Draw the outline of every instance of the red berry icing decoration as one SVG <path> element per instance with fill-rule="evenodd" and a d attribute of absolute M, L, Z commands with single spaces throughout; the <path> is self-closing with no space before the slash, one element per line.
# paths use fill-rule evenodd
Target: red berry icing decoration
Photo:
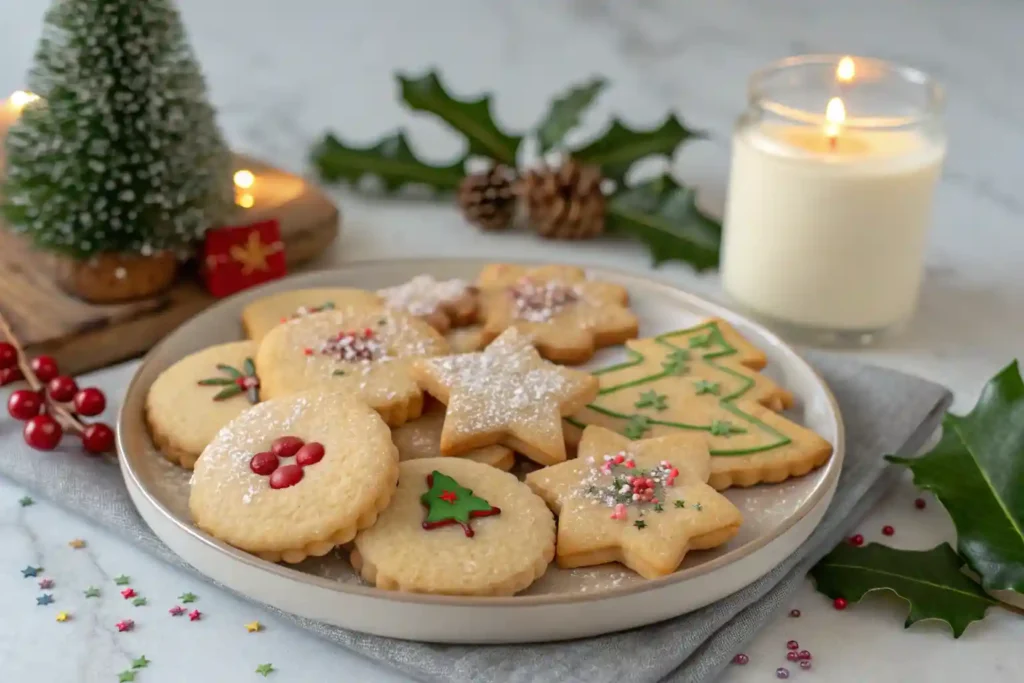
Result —
<path fill-rule="evenodd" d="M 323 445 L 317 442 L 311 442 L 302 446 L 295 454 L 296 464 L 302 467 L 312 465 L 318 462 L 323 458 L 325 451 Z"/>
<path fill-rule="evenodd" d="M 32 371 L 40 381 L 46 383 L 58 376 L 59 370 L 57 363 L 52 357 L 43 355 L 32 359 L 30 365 Z"/>
<path fill-rule="evenodd" d="M 17 363 L 17 351 L 13 345 L 7 342 L 0 342 L 0 369 L 6 369 L 15 367 Z"/>
<path fill-rule="evenodd" d="M 863 545 L 864 541 L 864 537 L 860 534 L 856 534 L 849 539 L 850 544 L 858 547 Z"/>
<path fill-rule="evenodd" d="M 428 491 L 421 496 L 421 502 L 428 510 L 422 526 L 427 530 L 455 524 L 461 525 L 467 537 L 473 537 L 475 532 L 470 525 L 472 519 L 500 514 L 501 510 L 491 505 L 484 499 L 474 495 L 472 490 L 462 486 L 452 478 L 436 470 L 427 476 Z"/>
<path fill-rule="evenodd" d="M 88 416 L 94 416 L 104 412 L 106 405 L 106 401 L 104 393 L 96 387 L 88 387 L 80 390 L 74 395 L 73 402 L 75 412 L 81 415 Z"/>
<path fill-rule="evenodd" d="M 21 389 L 13 392 L 8 399 L 8 411 L 11 416 L 18 420 L 28 420 L 38 415 L 43 402 L 43 400 L 39 393 L 28 389 Z"/>
<path fill-rule="evenodd" d="M 794 640 L 791 640 L 787 642 L 787 649 L 790 650 L 797 650 L 799 649 L 799 645 L 798 641 Z"/>
<path fill-rule="evenodd" d="M 65 402 L 71 401 L 74 397 L 78 389 L 77 385 L 74 379 L 69 376 L 63 375 L 54 378 L 47 383 L 47 391 L 50 397 L 56 401 Z"/>
<path fill-rule="evenodd" d="M 883 535 L 888 536 L 890 536 L 894 535 L 894 529 L 891 525 L 887 525 L 883 527 L 882 531 Z"/>
<path fill-rule="evenodd" d="M 29 446 L 38 450 L 53 450 L 60 442 L 63 432 L 62 428 L 53 417 L 47 414 L 32 417 L 25 425 L 23 429 L 23 437 Z"/>
<path fill-rule="evenodd" d="M 301 438 L 293 436 L 283 436 L 274 440 L 271 445 L 271 450 L 277 457 L 291 457 L 295 455 L 304 444 L 304 442 Z"/>
<path fill-rule="evenodd" d="M 109 426 L 103 423 L 94 423 L 86 426 L 85 430 L 82 434 L 82 441 L 84 449 L 91 454 L 100 454 L 112 451 L 114 447 L 114 432 Z"/>
<path fill-rule="evenodd" d="M 787 652 L 786 659 L 789 661 L 794 662 L 798 661 L 799 657 L 798 653 L 791 650 Z"/>
<path fill-rule="evenodd" d="M 262 452 L 254 455 L 250 461 L 250 467 L 253 472 L 258 475 L 265 476 L 271 475 L 279 466 L 279 457 L 272 452 Z"/>
<path fill-rule="evenodd" d="M 917 498 L 914 502 L 915 508 L 921 510 L 925 509 L 926 505 L 926 501 L 922 498 Z"/>
<path fill-rule="evenodd" d="M 16 366 L 12 367 L 8 367 L 0 369 L 0 386 L 4 386 L 23 379 L 25 378 L 19 367 Z"/>
<path fill-rule="evenodd" d="M 834 599 L 833 605 L 836 610 L 844 610 L 847 606 L 847 600 L 841 597 Z"/>
<path fill-rule="evenodd" d="M 289 487 L 299 483 L 303 477 L 303 469 L 299 465 L 291 464 L 278 467 L 270 476 L 270 487 L 273 489 L 281 489 Z"/>

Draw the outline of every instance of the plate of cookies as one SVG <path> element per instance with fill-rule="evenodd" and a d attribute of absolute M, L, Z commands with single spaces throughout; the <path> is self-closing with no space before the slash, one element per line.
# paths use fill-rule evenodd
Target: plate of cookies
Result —
<path fill-rule="evenodd" d="M 127 487 L 142 517 L 165 543 L 198 571 L 239 593 L 299 616 L 366 633 L 430 642 L 505 643 L 570 639 L 627 629 L 691 612 L 747 586 L 774 568 L 812 533 L 835 492 L 843 457 L 842 418 L 826 384 L 798 354 L 761 326 L 710 302 L 648 277 L 607 269 L 548 264 L 487 263 L 476 258 L 360 262 L 344 268 L 289 277 L 226 299 L 179 327 L 148 354 L 128 387 L 118 423 L 118 452 Z"/>

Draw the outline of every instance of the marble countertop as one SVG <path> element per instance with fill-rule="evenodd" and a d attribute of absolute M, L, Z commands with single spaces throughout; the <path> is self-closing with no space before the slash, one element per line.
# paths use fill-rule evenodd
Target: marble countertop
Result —
<path fill-rule="evenodd" d="M 926 376 L 953 388 L 958 410 L 971 406 L 985 380 L 1024 349 L 1024 202 L 1018 189 L 1024 168 L 1024 94 L 1017 84 L 1024 6 L 1013 0 L 929 0 L 836 2 L 823 0 L 624 3 L 602 0 L 498 2 L 381 0 L 179 0 L 179 5 L 203 66 L 222 125 L 233 146 L 293 170 L 304 170 L 307 145 L 328 127 L 355 141 L 367 141 L 401 124 L 423 154 L 440 160 L 457 152 L 457 141 L 435 123 L 404 112 L 396 100 L 391 75 L 396 68 L 416 73 L 436 64 L 456 93 L 495 92 L 499 120 L 520 129 L 533 123 L 552 93 L 594 74 L 605 75 L 612 84 L 583 131 L 598 131 L 612 111 L 635 124 L 652 124 L 671 109 L 711 136 L 690 146 L 671 164 L 675 172 L 701 189 L 701 202 L 715 212 L 723 203 L 731 125 L 743 105 L 745 77 L 767 61 L 791 54 L 828 51 L 870 55 L 910 62 L 938 76 L 947 86 L 950 151 L 940 187 L 920 310 L 905 334 L 877 348 L 855 352 L 866 360 Z M 339 680 L 389 682 L 407 680 L 294 628 L 149 557 L 109 534 L 89 526 L 46 500 L 21 508 L 22 491 L 0 479 L 0 679 L 13 681 L 110 682 L 142 653 L 154 662 L 136 678 L 141 683 L 258 680 L 256 665 L 272 661 L 277 681 Z M 814 671 L 793 674 L 838 683 L 1017 679 L 1024 664 L 1024 621 L 998 609 L 956 641 L 940 625 L 925 623 L 903 631 L 904 604 L 878 595 L 839 613 L 807 583 L 792 603 L 804 616 L 778 619 L 748 646 L 750 665 L 729 667 L 722 680 L 733 683 L 771 680 L 791 637 L 815 654 Z M 343 236 L 321 265 L 371 258 L 415 255 L 540 256 L 647 271 L 650 263 L 641 247 L 610 249 L 603 244 L 551 245 L 520 235 L 485 235 L 467 228 L 449 206 L 403 201 L 380 201 L 337 192 L 344 215 Z M 924 549 L 955 535 L 947 517 L 935 501 L 918 512 L 913 487 L 903 481 L 859 527 L 868 540 L 878 539 L 884 523 L 897 528 L 891 544 Z M 22 88 L 47 2 L 23 0 L 5 8 L 0 27 L 0 94 Z M 54 623 L 55 611 L 35 607 L 36 588 L 18 572 L 25 564 L 43 565 L 61 605 L 75 615 L 70 623 Z M 718 298 L 718 279 L 671 264 L 657 274 L 697 293 Z M 202 620 L 172 619 L 166 612 L 186 590 L 198 594 Z M 136 609 L 121 599 L 112 577 L 126 573 L 150 604 Z M 134 633 L 119 635 L 112 626 L 126 616 L 138 622 Z M 101 597 L 87 600 L 81 591 L 92 584 L 101 588 Z M 247 634 L 244 623 L 262 621 L 263 632 Z M 83 550 L 67 546 L 74 537 L 87 540 Z"/>

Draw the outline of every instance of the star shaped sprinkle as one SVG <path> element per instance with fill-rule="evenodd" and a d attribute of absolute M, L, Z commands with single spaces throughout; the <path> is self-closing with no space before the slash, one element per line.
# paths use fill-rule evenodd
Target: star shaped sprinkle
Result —
<path fill-rule="evenodd" d="M 100 596 L 100 592 L 99 588 L 94 586 L 89 586 L 84 592 L 84 596 L 87 598 L 95 598 Z"/>
<path fill-rule="evenodd" d="M 27 566 L 25 569 L 21 570 L 23 578 L 33 578 L 43 571 L 43 567 L 37 567 Z"/>
<path fill-rule="evenodd" d="M 457 455 L 482 446 L 503 443 L 541 464 L 548 465 L 564 461 L 566 457 L 561 418 L 576 411 L 597 395 L 597 379 L 588 373 L 559 366 L 542 359 L 528 336 L 510 327 L 481 352 L 417 359 L 413 366 L 414 376 L 428 392 L 448 406 L 441 435 L 441 452 L 446 455 Z"/>
<path fill-rule="evenodd" d="M 132 604 L 137 607 L 139 606 L 143 606 L 147 605 L 147 599 L 144 597 L 137 597 L 132 600 Z"/>
<path fill-rule="evenodd" d="M 179 605 L 169 608 L 169 613 L 172 617 L 176 617 L 186 612 L 185 608 Z"/>
<path fill-rule="evenodd" d="M 254 621 L 245 625 L 246 630 L 250 633 L 257 632 L 262 630 L 262 624 L 258 621 Z"/>
<path fill-rule="evenodd" d="M 731 502 L 706 484 L 712 467 L 706 439 L 698 434 L 674 434 L 664 437 L 633 441 L 602 427 L 590 426 L 584 431 L 576 459 L 529 473 L 525 481 L 559 517 L 556 558 L 560 567 L 569 568 L 619 561 L 648 580 L 674 573 L 689 550 L 711 548 L 727 542 L 738 530 L 743 518 Z M 684 500 L 702 505 L 700 511 L 691 505 L 679 505 Z"/>
<path fill-rule="evenodd" d="M 651 408 L 657 411 L 662 411 L 667 409 L 667 396 L 664 394 L 660 394 L 653 390 L 649 390 L 640 394 L 639 399 L 633 404 L 637 408 Z"/>
<path fill-rule="evenodd" d="M 135 680 L 136 672 L 130 670 L 126 670 L 118 673 L 118 683 L 133 683 Z"/>
<path fill-rule="evenodd" d="M 130 577 L 126 575 L 120 575 L 114 578 L 114 583 L 117 585 L 126 585 L 130 583 Z"/>
<path fill-rule="evenodd" d="M 86 542 L 81 539 L 74 539 L 68 543 L 69 547 L 76 549 L 81 549 L 86 547 Z"/>
<path fill-rule="evenodd" d="M 201 612 L 197 609 L 196 609 L 188 613 L 190 621 L 196 621 L 200 620 L 201 616 Z"/>
<path fill-rule="evenodd" d="M 52 595 L 47 593 L 40 596 L 36 598 L 37 602 L 37 606 L 45 606 L 53 603 L 54 599 Z"/>
<path fill-rule="evenodd" d="M 70 618 L 70 614 L 66 612 L 62 611 L 56 615 L 56 621 L 62 623 L 68 621 Z"/>
<path fill-rule="evenodd" d="M 54 585 L 54 581 L 49 578 L 45 578 L 40 580 L 38 584 L 40 589 L 51 589 Z"/>
<path fill-rule="evenodd" d="M 182 603 L 186 604 L 194 602 L 198 599 L 196 595 L 190 592 L 186 592 L 179 596 L 179 601 L 180 599 Z"/>
<path fill-rule="evenodd" d="M 136 592 L 133 588 L 129 588 L 122 590 L 121 594 L 124 599 L 128 599 L 136 597 Z"/>
<path fill-rule="evenodd" d="M 259 665 L 256 669 L 255 672 L 262 675 L 265 678 L 272 672 L 275 670 L 272 664 L 268 663 Z"/>
<path fill-rule="evenodd" d="M 130 619 L 126 619 L 118 622 L 115 625 L 119 632 L 127 632 L 133 630 L 134 626 L 134 621 Z"/>
<path fill-rule="evenodd" d="M 24 496 L 18 500 L 21 507 L 27 507 L 33 505 L 35 501 L 29 496 Z"/>
<path fill-rule="evenodd" d="M 151 660 L 148 660 L 145 655 L 140 655 L 140 657 L 132 661 L 132 669 L 139 669 L 148 667 Z"/>

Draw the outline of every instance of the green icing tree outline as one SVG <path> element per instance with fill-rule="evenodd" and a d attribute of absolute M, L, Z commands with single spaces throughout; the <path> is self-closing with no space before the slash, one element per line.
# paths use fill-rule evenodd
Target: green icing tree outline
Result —
<path fill-rule="evenodd" d="M 719 397 L 719 405 L 745 422 L 754 425 L 775 438 L 774 442 L 753 448 L 733 449 L 711 449 L 711 455 L 718 456 L 745 455 L 770 450 L 790 444 L 792 439 L 755 417 L 737 407 L 733 402 L 744 395 L 757 384 L 753 379 L 726 366 L 716 363 L 713 359 L 736 354 L 738 350 L 727 342 L 716 321 L 710 321 L 696 326 L 659 335 L 653 338 L 655 342 L 670 349 L 670 353 L 681 351 L 689 353 L 692 349 L 722 347 L 717 351 L 710 351 L 703 354 L 700 360 L 740 381 L 740 388 L 727 395 Z M 636 413 L 631 414 L 621 413 L 593 404 L 588 404 L 587 408 L 602 415 L 627 421 L 644 418 L 647 425 L 658 425 L 687 430 L 712 431 L 711 425 L 699 425 L 661 420 Z M 633 380 L 601 389 L 597 396 L 604 396 L 665 378 L 679 376 L 668 367 L 659 372 Z M 598 376 L 637 366 L 647 359 L 643 353 L 627 348 L 630 359 L 624 362 L 594 371 L 593 375 Z M 688 347 L 684 348 L 672 343 L 671 339 L 688 336 Z M 587 425 L 569 416 L 565 421 L 583 430 Z M 689 335 L 706 330 L 706 334 L 697 338 Z M 642 438 L 642 433 L 637 437 L 627 434 L 630 439 Z"/>

